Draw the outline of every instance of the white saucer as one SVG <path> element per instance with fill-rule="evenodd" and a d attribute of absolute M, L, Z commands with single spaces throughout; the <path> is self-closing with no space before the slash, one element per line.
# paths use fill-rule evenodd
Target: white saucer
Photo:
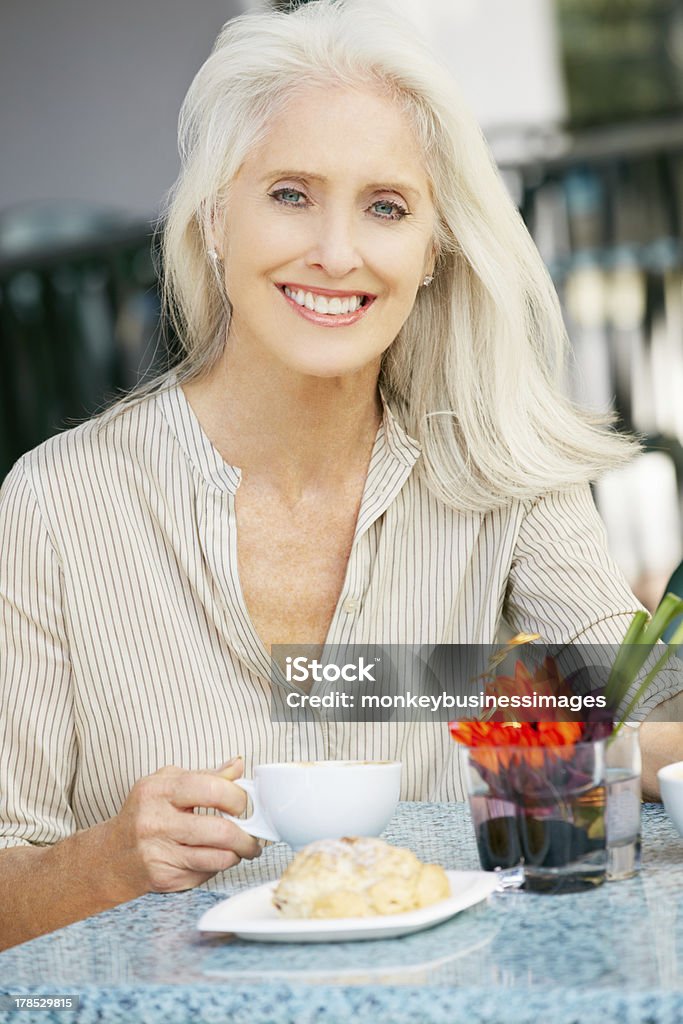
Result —
<path fill-rule="evenodd" d="M 451 896 L 425 908 L 404 913 L 363 918 L 307 919 L 285 918 L 278 914 L 271 900 L 277 881 L 249 889 L 214 906 L 203 915 L 198 924 L 199 931 L 229 933 L 243 939 L 265 942 L 331 942 L 398 937 L 430 927 L 483 900 L 497 888 L 498 880 L 493 872 L 471 871 L 446 871 L 451 888 Z"/>

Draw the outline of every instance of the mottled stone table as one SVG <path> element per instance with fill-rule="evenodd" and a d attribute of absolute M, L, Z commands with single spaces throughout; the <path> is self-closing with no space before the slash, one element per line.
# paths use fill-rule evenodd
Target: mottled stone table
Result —
<path fill-rule="evenodd" d="M 0 954 L 0 993 L 71 993 L 80 995 L 80 1011 L 19 1011 L 10 1016 L 20 1024 L 80 1021 L 215 1024 L 339 1024 L 350 1021 L 377 1024 L 444 1024 L 490 1022 L 529 1024 L 591 1024 L 595 1022 L 683 1022 L 683 925 L 683 844 L 660 805 L 644 805 L 643 870 L 637 878 L 574 895 L 494 894 L 489 900 L 428 931 L 396 939 L 320 945 L 270 945 L 198 934 L 195 927 L 200 914 L 225 895 L 204 891 L 170 895 L 150 895 Z M 402 804 L 385 835 L 392 843 L 409 846 L 424 859 L 458 870 L 479 867 L 466 805 Z M 290 853 L 279 844 L 266 848 L 257 868 L 230 876 L 234 890 L 279 874 Z"/>

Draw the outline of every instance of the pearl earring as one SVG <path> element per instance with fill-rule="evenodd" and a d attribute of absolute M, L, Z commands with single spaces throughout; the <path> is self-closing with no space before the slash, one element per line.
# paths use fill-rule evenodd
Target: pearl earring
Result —
<path fill-rule="evenodd" d="M 434 280 L 433 275 L 428 275 L 423 279 L 422 286 L 425 287 L 429 286 L 432 282 Z"/>

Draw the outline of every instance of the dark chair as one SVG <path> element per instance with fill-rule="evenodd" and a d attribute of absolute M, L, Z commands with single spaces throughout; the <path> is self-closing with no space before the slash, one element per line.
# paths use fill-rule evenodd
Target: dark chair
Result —
<path fill-rule="evenodd" d="M 135 382 L 142 363 L 153 359 L 154 339 L 159 320 L 159 303 L 151 251 L 150 223 L 79 203 L 42 203 L 0 213 L 0 482 L 16 458 L 54 433 L 87 418 Z"/>

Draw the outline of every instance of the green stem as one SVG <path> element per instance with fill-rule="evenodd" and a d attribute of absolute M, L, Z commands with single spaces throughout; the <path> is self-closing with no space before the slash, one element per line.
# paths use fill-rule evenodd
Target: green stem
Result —
<path fill-rule="evenodd" d="M 634 657 L 634 646 L 640 642 L 649 619 L 648 613 L 644 611 L 638 611 L 634 615 L 626 634 L 617 652 L 607 683 L 605 694 L 609 708 L 618 705 L 617 697 L 619 690 L 623 690 L 621 683 L 622 678 L 633 678 L 637 673 L 637 667 L 634 673 L 636 657 L 640 652 L 636 652 Z M 638 668 L 641 667 L 648 653 L 645 654 Z"/>
<path fill-rule="evenodd" d="M 683 624 L 681 624 L 674 633 L 665 651 L 648 674 L 632 699 L 614 731 L 614 735 L 628 719 L 628 717 L 650 685 L 669 660 L 683 643 Z"/>
<path fill-rule="evenodd" d="M 671 622 L 683 613 L 683 600 L 673 593 L 667 593 L 660 603 L 651 620 L 645 611 L 640 611 L 635 614 L 623 641 L 618 651 L 608 679 L 605 694 L 608 706 L 616 709 L 628 692 L 646 661 L 652 649 Z M 646 682 L 648 686 L 668 660 L 668 655 L 658 661 L 652 672 L 648 674 Z M 639 698 L 646 685 L 645 681 L 638 691 Z M 629 710 L 634 705 L 632 700 Z"/>
<path fill-rule="evenodd" d="M 651 620 L 644 630 L 642 642 L 653 644 L 659 640 L 671 622 L 683 612 L 683 599 L 672 593 L 667 593 L 658 606 Z"/>

